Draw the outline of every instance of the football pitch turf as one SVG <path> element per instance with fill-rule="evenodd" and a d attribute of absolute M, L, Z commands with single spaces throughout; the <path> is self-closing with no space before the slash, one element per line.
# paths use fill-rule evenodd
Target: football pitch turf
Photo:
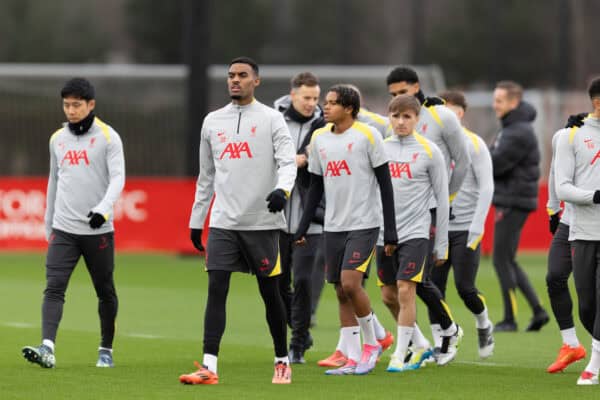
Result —
<path fill-rule="evenodd" d="M 40 314 L 44 277 L 44 254 L 0 253 L 0 399 L 254 399 L 277 398 L 294 399 L 512 399 L 600 399 L 600 386 L 578 387 L 575 382 L 588 360 L 574 364 L 564 373 L 551 375 L 544 371 L 555 357 L 562 342 L 554 319 L 538 333 L 524 333 L 531 313 L 523 297 L 518 295 L 519 313 L 519 333 L 496 333 L 496 353 L 486 361 L 479 360 L 477 353 L 477 336 L 473 319 L 457 296 L 451 280 L 447 298 L 455 318 L 465 330 L 465 336 L 456 360 L 447 367 L 429 366 L 418 371 L 391 374 L 385 371 L 392 349 L 385 353 L 374 371 L 366 376 L 326 376 L 316 361 L 334 351 L 339 332 L 337 306 L 332 288 L 326 285 L 319 308 L 317 325 L 312 333 L 316 344 L 306 353 L 307 365 L 293 365 L 293 383 L 289 385 L 270 384 L 273 370 L 273 351 L 255 278 L 245 274 L 234 274 L 229 295 L 226 333 L 223 338 L 219 360 L 220 384 L 212 386 L 186 386 L 179 383 L 178 375 L 194 371 L 193 360 L 201 361 L 203 317 L 207 288 L 207 278 L 200 257 L 186 258 L 161 254 L 118 254 L 115 276 L 120 303 L 114 354 L 115 369 L 95 368 L 99 335 L 96 299 L 87 270 L 81 262 L 71 278 L 56 347 L 57 367 L 50 370 L 26 362 L 20 354 L 23 345 L 38 345 L 40 341 Z M 492 321 L 497 322 L 502 317 L 499 287 L 490 259 L 483 258 L 477 284 L 486 297 Z M 545 288 L 546 255 L 542 254 L 523 254 L 519 259 L 528 272 L 549 313 L 550 309 Z M 380 300 L 375 281 L 371 278 L 368 287 L 373 306 L 383 324 L 395 334 L 395 324 Z M 419 303 L 419 320 L 426 335 L 430 337 L 425 308 Z M 579 339 L 589 351 L 591 341 L 576 317 Z"/>

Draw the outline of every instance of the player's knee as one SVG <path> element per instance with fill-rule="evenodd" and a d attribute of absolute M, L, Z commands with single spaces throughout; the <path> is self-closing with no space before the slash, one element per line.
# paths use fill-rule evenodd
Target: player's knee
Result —
<path fill-rule="evenodd" d="M 456 288 L 459 295 L 462 299 L 468 298 L 477 295 L 477 290 L 473 285 L 469 284 L 460 283 L 456 282 Z"/>

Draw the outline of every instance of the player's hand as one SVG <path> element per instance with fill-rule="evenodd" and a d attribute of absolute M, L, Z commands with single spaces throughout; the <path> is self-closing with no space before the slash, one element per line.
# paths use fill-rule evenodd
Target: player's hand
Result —
<path fill-rule="evenodd" d="M 468 234 L 466 247 L 474 251 L 478 248 L 477 247 L 481 241 L 483 234 L 479 232 L 477 232 L 469 231 Z"/>
<path fill-rule="evenodd" d="M 445 259 L 440 259 L 434 256 L 434 266 L 436 267 L 440 267 L 445 264 L 447 260 Z"/>
<path fill-rule="evenodd" d="M 451 221 L 455 219 L 455 215 L 452 212 L 452 207 L 450 207 L 449 210 L 449 221 Z"/>
<path fill-rule="evenodd" d="M 195 248 L 199 251 L 205 251 L 204 246 L 203 246 L 201 241 L 202 233 L 202 229 L 197 229 L 191 228 L 190 234 L 190 238 Z"/>
<path fill-rule="evenodd" d="M 392 257 L 397 247 L 397 245 L 395 244 L 385 244 L 384 247 L 384 252 L 387 257 Z"/>
<path fill-rule="evenodd" d="M 286 193 L 281 189 L 276 189 L 268 195 L 266 199 L 268 203 L 267 207 L 271 213 L 274 213 L 282 211 L 284 207 L 287 200 Z"/>
<path fill-rule="evenodd" d="M 446 103 L 445 102 L 442 98 L 434 96 L 430 96 L 432 97 L 426 97 L 424 102 L 423 105 L 423 106 L 428 107 L 438 105 L 443 105 Z"/>
<path fill-rule="evenodd" d="M 567 123 L 565 127 L 568 128 L 576 127 L 580 127 L 584 124 L 584 120 L 588 115 L 588 113 L 581 113 L 577 114 L 569 115 Z"/>
<path fill-rule="evenodd" d="M 306 154 L 297 154 L 296 157 L 296 164 L 297 168 L 302 168 L 306 166 L 308 162 L 308 160 Z"/>
<path fill-rule="evenodd" d="M 106 221 L 106 220 L 103 215 L 90 211 L 87 216 L 87 217 L 91 219 L 89 220 L 89 224 L 92 229 L 99 229 Z"/>
<path fill-rule="evenodd" d="M 554 235 L 557 229 L 560 222 L 560 218 L 559 213 L 555 213 L 555 214 L 549 216 L 549 229 L 552 235 Z"/>
<path fill-rule="evenodd" d="M 294 243 L 297 246 L 305 246 L 307 243 L 305 236 L 301 236 L 301 237 L 295 240 Z"/>

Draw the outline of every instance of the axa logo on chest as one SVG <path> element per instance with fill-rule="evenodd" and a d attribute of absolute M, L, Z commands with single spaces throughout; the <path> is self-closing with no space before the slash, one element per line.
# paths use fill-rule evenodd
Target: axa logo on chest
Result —
<path fill-rule="evenodd" d="M 325 174 L 326 177 L 337 177 L 341 176 L 343 172 L 347 175 L 351 175 L 351 172 L 346 160 L 336 161 L 327 161 L 327 164 Z"/>
<path fill-rule="evenodd" d="M 221 154 L 219 158 L 221 160 L 225 158 L 230 159 L 241 159 L 243 154 L 245 154 L 245 158 L 253 158 L 252 153 L 248 142 L 229 142 Z"/>
<path fill-rule="evenodd" d="M 61 166 L 63 166 L 67 161 L 67 165 L 73 166 L 74 165 L 79 165 L 80 161 L 86 165 L 90 164 L 87 153 L 87 150 L 68 150 L 61 161 Z"/>

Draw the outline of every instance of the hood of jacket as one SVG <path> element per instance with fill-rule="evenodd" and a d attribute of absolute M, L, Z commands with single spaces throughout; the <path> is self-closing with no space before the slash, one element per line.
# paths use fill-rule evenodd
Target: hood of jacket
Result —
<path fill-rule="evenodd" d="M 521 101 L 517 107 L 509 112 L 501 118 L 502 126 L 504 127 L 520 122 L 528 122 L 530 123 L 534 121 L 537 115 L 535 108 L 529 103 L 525 101 Z"/>

